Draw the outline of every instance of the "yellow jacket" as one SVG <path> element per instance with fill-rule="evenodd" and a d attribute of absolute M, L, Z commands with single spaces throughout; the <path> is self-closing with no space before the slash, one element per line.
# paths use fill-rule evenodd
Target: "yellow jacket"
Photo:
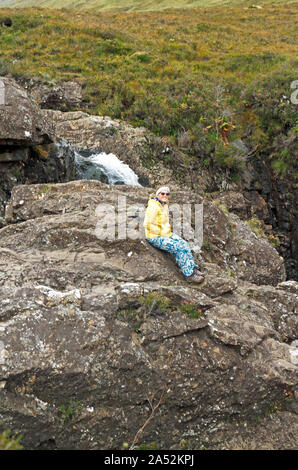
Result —
<path fill-rule="evenodd" d="M 162 236 L 171 237 L 171 227 L 169 221 L 169 216 L 168 203 L 162 204 L 154 197 L 148 200 L 148 205 L 146 210 L 144 222 L 145 232 L 146 238 L 155 238 L 158 236 Z"/>

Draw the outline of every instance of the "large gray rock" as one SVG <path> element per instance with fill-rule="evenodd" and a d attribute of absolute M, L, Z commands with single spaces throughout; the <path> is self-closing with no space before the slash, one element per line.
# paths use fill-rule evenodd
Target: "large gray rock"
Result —
<path fill-rule="evenodd" d="M 50 143 L 55 141 L 54 128 L 51 122 L 44 118 L 39 109 L 28 96 L 25 90 L 17 84 L 15 80 L 7 77 L 0 77 L 1 91 L 3 97 L 2 104 L 0 104 L 0 146 L 14 145 L 15 146 L 26 146 Z"/>
<path fill-rule="evenodd" d="M 272 270 L 273 285 L 261 286 L 244 280 L 242 271 L 232 276 L 228 268 L 229 253 L 224 251 L 234 237 L 228 219 L 219 208 L 207 203 L 205 209 L 206 232 L 214 245 L 214 262 L 204 259 L 199 261 L 207 274 L 204 284 L 195 286 L 186 282 L 169 256 L 155 249 L 143 240 L 124 239 L 104 240 L 98 238 L 95 228 L 101 219 L 96 207 L 104 203 L 117 205 L 119 196 L 125 196 L 131 208 L 147 201 L 151 188 L 112 187 L 99 182 L 86 180 L 62 184 L 16 186 L 6 212 L 8 225 L 0 230 L 0 431 L 8 429 L 21 434 L 24 447 L 30 449 L 121 449 L 124 442 L 131 446 L 138 431 L 150 415 L 152 406 L 157 406 L 154 416 L 141 434 L 139 442 L 165 449 L 191 448 L 291 449 L 297 447 L 297 348 L 293 342 L 297 304 L 296 285 L 285 282 L 277 264 L 262 263 L 262 269 Z M 189 201 L 189 193 L 182 192 L 173 196 L 173 202 Z M 258 266 L 253 257 L 246 262 L 252 264 L 257 272 Z M 203 201 L 199 195 L 193 195 L 194 201 Z M 267 256 L 263 248 L 259 256 Z M 220 240 L 220 225 L 224 236 Z"/>
<path fill-rule="evenodd" d="M 227 270 L 240 279 L 246 279 L 257 284 L 269 283 L 275 285 L 286 279 L 283 261 L 275 250 L 265 239 L 257 237 L 247 224 L 243 223 L 236 215 L 232 215 L 232 221 L 221 209 L 207 201 L 203 200 L 201 196 L 194 194 L 191 198 L 188 192 L 176 191 L 171 198 L 171 204 L 179 206 L 182 216 L 183 204 L 203 205 L 203 248 L 210 257 L 212 261 L 217 263 L 221 269 Z M 83 217 L 89 227 L 89 232 L 92 232 L 101 219 L 96 212 L 98 204 L 111 204 L 115 209 L 115 223 L 119 220 L 117 211 L 121 209 L 119 198 L 127 198 L 127 208 L 133 212 L 130 216 L 139 215 L 138 206 L 145 208 L 150 194 L 152 194 L 152 188 L 145 188 L 124 186 L 120 189 L 116 186 L 109 186 L 94 180 L 82 180 L 62 184 L 36 185 L 21 185 L 13 189 L 12 196 L 6 210 L 6 219 L 7 223 L 23 221 L 48 214 L 57 214 L 57 219 L 45 219 L 48 225 L 53 220 L 54 228 L 63 217 L 79 220 L 78 217 Z M 121 239 L 117 240 L 117 228 L 115 224 L 115 243 L 121 244 Z M 204 248 L 205 239 L 213 247 Z M 129 266 L 133 261 L 132 257 L 128 262 Z M 191 241 L 191 246 L 195 245 L 195 241 Z M 150 272 L 145 268 L 146 274 Z M 68 239 L 69 235 L 64 238 Z"/>
<path fill-rule="evenodd" d="M 68 181 L 75 178 L 74 152 L 67 143 L 56 142 L 55 131 L 53 124 L 41 112 L 35 103 L 27 95 L 26 91 L 12 78 L 0 78 L 0 227 L 4 225 L 3 217 L 6 204 L 10 196 L 12 188 L 17 184 L 55 182 Z"/>

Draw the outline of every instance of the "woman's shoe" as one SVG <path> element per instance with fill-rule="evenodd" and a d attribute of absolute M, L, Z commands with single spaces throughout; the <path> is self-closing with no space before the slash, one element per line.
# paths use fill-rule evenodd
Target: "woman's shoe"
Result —
<path fill-rule="evenodd" d="M 204 280 L 205 279 L 205 275 L 204 274 L 197 270 L 196 272 L 191 275 L 188 279 L 191 282 L 202 283 Z"/>

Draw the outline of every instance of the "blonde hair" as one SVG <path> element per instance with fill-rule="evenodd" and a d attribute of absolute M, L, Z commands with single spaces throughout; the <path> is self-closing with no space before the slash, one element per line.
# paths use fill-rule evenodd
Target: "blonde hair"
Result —
<path fill-rule="evenodd" d="M 170 191 L 169 187 L 160 187 L 156 192 L 156 198 L 160 192 L 165 192 L 170 193 Z"/>

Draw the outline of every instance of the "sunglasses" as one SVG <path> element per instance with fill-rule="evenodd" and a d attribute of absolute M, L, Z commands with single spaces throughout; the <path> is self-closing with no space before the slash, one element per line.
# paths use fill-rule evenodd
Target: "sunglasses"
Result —
<path fill-rule="evenodd" d="M 170 193 L 166 193 L 162 192 L 160 193 L 163 197 L 164 195 L 169 196 Z"/>

